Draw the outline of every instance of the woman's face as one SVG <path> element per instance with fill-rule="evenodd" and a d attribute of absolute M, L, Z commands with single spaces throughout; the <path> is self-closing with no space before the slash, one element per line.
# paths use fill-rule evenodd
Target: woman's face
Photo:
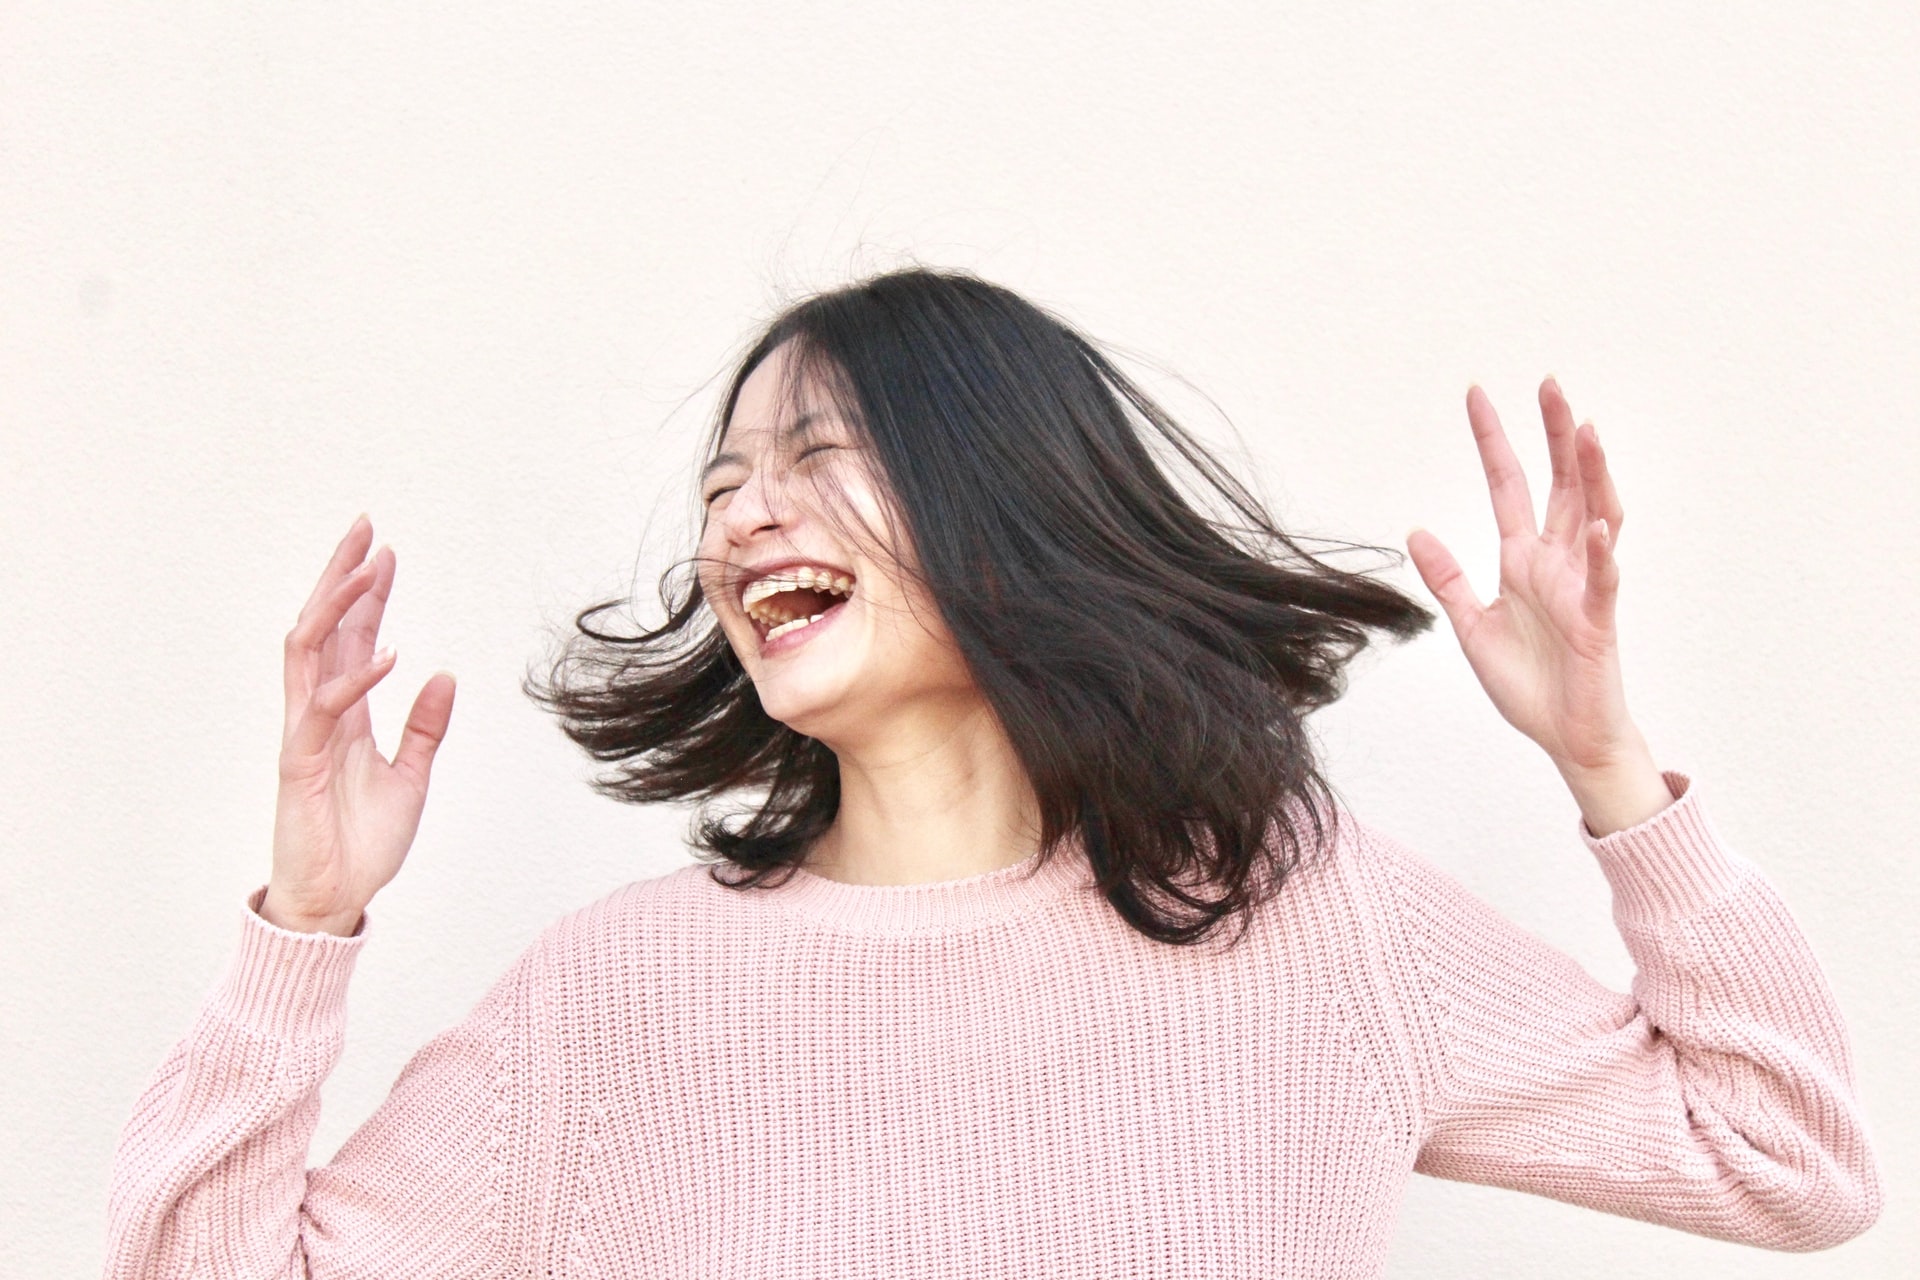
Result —
<path fill-rule="evenodd" d="M 890 501 L 870 453 L 826 397 L 803 384 L 797 407 L 780 403 L 789 348 L 780 346 L 744 382 L 717 452 L 701 483 L 705 517 L 699 549 L 702 589 L 768 714 L 796 731 L 842 751 L 876 739 L 904 717 L 954 716 L 977 708 L 981 697 L 931 599 L 895 564 L 896 548 L 886 544 Z"/>

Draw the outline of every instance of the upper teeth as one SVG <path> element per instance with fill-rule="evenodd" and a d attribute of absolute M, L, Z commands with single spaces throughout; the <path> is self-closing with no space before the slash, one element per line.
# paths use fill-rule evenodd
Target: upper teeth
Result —
<path fill-rule="evenodd" d="M 803 566 L 797 569 L 782 569 L 748 583 L 746 590 L 740 593 L 740 604 L 754 605 L 770 596 L 777 596 L 783 591 L 830 591 L 840 597 L 853 590 L 853 579 L 843 573 L 835 574 L 822 569 L 811 569 Z"/>
<path fill-rule="evenodd" d="M 738 598 L 749 617 L 768 629 L 767 640 L 812 622 L 819 614 L 798 614 L 790 601 L 776 601 L 775 597 L 784 591 L 823 591 L 829 595 L 847 595 L 852 589 L 852 577 L 802 564 L 749 582 Z"/>

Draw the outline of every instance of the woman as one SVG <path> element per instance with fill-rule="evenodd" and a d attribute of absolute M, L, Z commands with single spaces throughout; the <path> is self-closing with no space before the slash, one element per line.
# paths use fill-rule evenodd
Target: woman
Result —
<path fill-rule="evenodd" d="M 340 1050 L 345 992 L 369 902 L 406 856 L 454 698 L 450 676 L 426 682 L 390 765 L 373 749 L 364 697 L 393 661 L 372 649 L 396 562 L 355 522 L 288 637 L 285 735 L 271 880 L 250 902 L 237 959 L 138 1103 L 115 1165 L 109 1275 L 1364 1276 L 1379 1274 L 1410 1172 L 1491 1183 L 1772 1249 L 1822 1249 L 1866 1229 L 1880 1198 L 1839 1014 L 1802 936 L 1767 880 L 1721 842 L 1686 774 L 1659 770 L 1623 703 L 1614 627 L 1620 509 L 1600 446 L 1549 378 L 1539 393 L 1555 471 L 1544 525 L 1484 392 L 1467 401 L 1501 536 L 1501 593 L 1484 608 L 1439 540 L 1416 530 L 1408 549 L 1501 715 L 1548 752 L 1570 789 L 1639 974 L 1632 995 L 1611 991 L 1468 895 L 1401 842 L 1339 808 L 1314 763 L 1302 717 L 1335 698 L 1369 628 L 1408 638 L 1433 616 L 1389 587 L 1306 556 L 1204 451 L 1080 335 L 1012 293 L 960 274 L 909 270 L 819 296 L 784 313 L 739 365 L 707 449 L 697 573 L 667 588 L 665 625 L 629 638 L 588 626 L 535 694 L 612 773 L 597 785 L 626 800 L 752 798 L 699 820 L 693 842 L 709 862 L 631 885 L 551 926 L 464 1021 L 419 1052 L 380 1108 L 323 1169 L 304 1168 L 321 1083 Z M 1155 454 L 1181 460 L 1218 512 L 1182 494 Z"/>

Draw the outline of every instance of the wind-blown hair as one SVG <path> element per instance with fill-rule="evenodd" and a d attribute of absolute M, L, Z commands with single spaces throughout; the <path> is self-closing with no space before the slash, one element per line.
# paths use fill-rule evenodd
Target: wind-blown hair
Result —
<path fill-rule="evenodd" d="M 789 374 L 822 389 L 877 465 L 920 577 L 1039 797 L 1041 863 L 1069 838 L 1083 847 L 1102 895 L 1128 924 L 1155 941 L 1195 945 L 1236 914 L 1243 923 L 1338 826 L 1338 804 L 1319 768 L 1303 717 L 1344 692 L 1346 667 L 1378 629 L 1404 641 L 1432 626 L 1436 615 L 1389 585 L 1325 564 L 1300 548 L 1204 446 L 1071 326 L 1014 293 L 965 273 L 909 268 L 810 297 L 781 312 L 738 363 L 703 451 L 717 450 L 745 379 L 786 342 Z M 783 883 L 833 821 L 839 802 L 838 762 L 828 747 L 769 717 L 684 561 L 660 579 L 666 622 L 632 636 L 605 634 L 590 623 L 618 600 L 586 608 L 547 678 L 522 685 L 594 759 L 619 765 L 592 786 L 624 802 L 700 800 L 689 840 L 715 880 L 735 890 Z M 1222 510 L 1209 515 L 1181 494 L 1153 447 L 1178 459 Z M 743 791 L 765 797 L 726 814 L 711 802 Z"/>

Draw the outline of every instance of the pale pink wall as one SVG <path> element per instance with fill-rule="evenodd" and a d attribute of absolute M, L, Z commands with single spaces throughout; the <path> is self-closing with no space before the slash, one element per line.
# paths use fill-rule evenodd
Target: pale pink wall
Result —
<path fill-rule="evenodd" d="M 413 859 L 375 906 L 380 935 L 356 978 L 350 1050 L 328 1089 L 317 1161 L 374 1106 L 413 1047 L 461 1014 L 542 924 L 623 881 L 681 864 L 681 813 L 620 810 L 583 786 L 584 764 L 515 687 L 554 625 L 675 549 L 708 376 L 780 295 L 904 259 L 977 268 L 1191 379 L 1229 413 L 1266 492 L 1302 530 L 1393 546 L 1426 523 L 1492 593 L 1494 527 L 1461 403 L 1470 379 L 1484 382 L 1542 492 L 1547 475 L 1533 388 L 1549 370 L 1602 432 L 1625 500 L 1622 619 L 1630 700 L 1658 756 L 1711 786 L 1721 828 L 1788 891 L 1850 1015 L 1890 1192 L 1882 1224 L 1834 1253 L 1777 1257 L 1497 1191 L 1421 1181 L 1405 1210 L 1394 1277 L 1897 1276 L 1920 1250 L 1913 973 L 1920 972 L 1910 784 L 1915 776 L 1915 293 L 1920 284 L 1920 12 L 1912 5 L 1337 5 L 1070 3 L 429 5 L 14 5 L 0 36 L 0 850 L 0 1133 L 0 1275 L 88 1275 L 97 1264 L 106 1164 L 121 1117 L 232 946 L 241 899 L 267 872 L 282 639 L 334 539 L 365 508 L 401 564 L 386 631 L 400 662 L 373 702 L 383 741 L 433 668 L 458 672 L 461 697 Z M 1628 979 L 1599 876 L 1566 834 L 1573 809 L 1550 766 L 1491 711 L 1445 625 L 1361 664 L 1350 698 L 1318 720 L 1343 794 L 1610 982 Z M 1208 435 L 1226 430 L 1194 394 L 1163 383 Z"/>

